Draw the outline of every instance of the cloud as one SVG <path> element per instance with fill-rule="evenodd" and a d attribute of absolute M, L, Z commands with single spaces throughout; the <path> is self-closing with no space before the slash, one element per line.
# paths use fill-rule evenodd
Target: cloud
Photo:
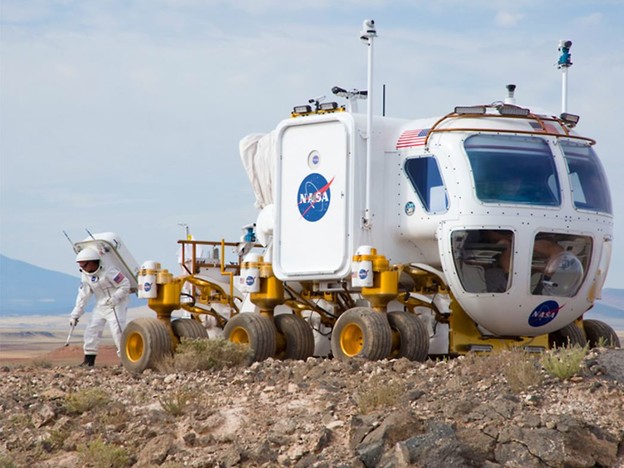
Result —
<path fill-rule="evenodd" d="M 604 17 L 602 13 L 598 12 L 594 12 L 586 16 L 580 17 L 576 19 L 576 22 L 579 26 L 588 28 L 589 27 L 596 27 L 601 25 L 604 21 Z"/>
<path fill-rule="evenodd" d="M 509 28 L 516 27 L 524 17 L 524 15 L 519 13 L 513 13 L 505 11 L 501 11 L 496 14 L 495 22 L 498 27 Z"/>

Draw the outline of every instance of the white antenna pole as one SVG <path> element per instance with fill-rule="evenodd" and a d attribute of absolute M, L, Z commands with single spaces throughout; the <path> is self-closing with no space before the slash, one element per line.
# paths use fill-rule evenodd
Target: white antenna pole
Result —
<path fill-rule="evenodd" d="M 365 228 L 370 228 L 371 224 L 370 213 L 371 170 L 372 136 L 373 91 L 373 40 L 377 35 L 374 20 L 364 20 L 360 38 L 367 44 L 368 50 L 367 108 L 366 151 L 366 171 L 365 194 L 365 206 L 363 220 L 363 224 Z"/>
<path fill-rule="evenodd" d="M 560 57 L 557 64 L 562 71 L 562 113 L 567 113 L 568 89 L 568 68 L 572 66 L 570 49 L 572 45 L 572 41 L 568 40 L 560 40 L 558 49 L 561 53 Z"/>

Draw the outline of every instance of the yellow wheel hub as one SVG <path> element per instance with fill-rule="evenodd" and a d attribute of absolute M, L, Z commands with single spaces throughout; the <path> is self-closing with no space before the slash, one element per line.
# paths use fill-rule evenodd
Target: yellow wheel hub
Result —
<path fill-rule="evenodd" d="M 144 341 L 142 335 L 138 333 L 133 333 L 128 336 L 126 341 L 125 348 L 125 352 L 126 356 L 130 361 L 135 362 L 140 360 L 144 353 Z"/>
<path fill-rule="evenodd" d="M 362 351 L 364 344 L 364 335 L 361 328 L 357 324 L 351 323 L 344 327 L 340 335 L 340 344 L 342 352 L 347 356 L 352 357 L 357 355 Z"/>
<path fill-rule="evenodd" d="M 241 327 L 236 327 L 230 335 L 229 340 L 234 343 L 241 344 L 249 344 L 250 342 L 249 335 L 245 329 Z"/>

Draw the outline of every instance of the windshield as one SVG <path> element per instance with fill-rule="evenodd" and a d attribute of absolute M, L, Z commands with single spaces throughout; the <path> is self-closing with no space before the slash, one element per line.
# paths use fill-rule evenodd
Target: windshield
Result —
<path fill-rule="evenodd" d="M 553 155 L 546 141 L 540 138 L 490 134 L 470 136 L 464 145 L 472 169 L 476 194 L 481 201 L 488 203 L 521 204 L 548 206 L 560 206 L 560 190 Z"/>
<path fill-rule="evenodd" d="M 602 166 L 591 146 L 562 141 L 561 145 L 567 165 L 575 208 L 602 212 L 612 214 L 612 207 L 610 195 L 606 178 Z"/>

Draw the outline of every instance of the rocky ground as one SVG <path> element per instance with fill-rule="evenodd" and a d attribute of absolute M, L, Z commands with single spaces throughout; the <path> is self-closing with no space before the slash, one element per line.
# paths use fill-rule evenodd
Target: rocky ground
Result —
<path fill-rule="evenodd" d="M 398 360 L 376 362 L 311 359 L 305 362 L 285 362 L 270 360 L 247 367 L 215 371 L 165 372 L 147 371 L 135 377 L 110 359 L 89 370 L 42 360 L 0 366 L 0 467 L 157 466 L 197 466 L 393 467 L 398 466 L 447 467 L 473 466 L 556 467 L 624 466 L 624 350 L 593 350 L 585 359 L 582 374 L 562 381 L 541 371 L 538 383 L 520 386 L 510 371 L 508 359 L 481 356 L 420 363 Z M 518 366 L 516 375 L 525 372 Z"/>

